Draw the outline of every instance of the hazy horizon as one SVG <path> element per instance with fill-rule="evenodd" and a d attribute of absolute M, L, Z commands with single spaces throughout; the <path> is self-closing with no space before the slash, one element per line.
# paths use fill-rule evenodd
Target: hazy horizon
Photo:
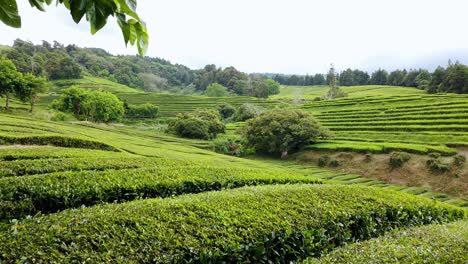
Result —
<path fill-rule="evenodd" d="M 461 0 L 435 1 L 380 1 L 362 0 L 352 2 L 343 0 L 317 1 L 294 0 L 289 2 L 263 0 L 252 2 L 245 0 L 231 2 L 208 0 L 197 1 L 177 0 L 171 2 L 139 0 L 138 12 L 147 24 L 150 35 L 150 43 L 147 56 L 158 57 L 196 69 L 208 64 L 215 64 L 222 67 L 233 66 L 242 71 L 294 74 L 325 73 L 332 62 L 339 71 L 349 68 L 371 71 L 382 68 L 387 70 L 417 68 L 433 69 L 439 65 L 444 66 L 451 59 L 468 65 L 468 34 L 461 34 L 468 20 L 464 13 L 468 4 Z M 137 54 L 134 47 L 125 47 L 120 30 L 114 20 L 110 19 L 106 27 L 94 36 L 89 33 L 89 24 L 85 21 L 76 26 L 64 6 L 49 6 L 46 13 L 32 9 L 26 1 L 18 2 L 23 22 L 23 29 L 14 29 L 0 23 L 0 44 L 12 45 L 14 39 L 29 40 L 37 44 L 44 40 L 89 47 L 101 48 L 112 54 Z"/>

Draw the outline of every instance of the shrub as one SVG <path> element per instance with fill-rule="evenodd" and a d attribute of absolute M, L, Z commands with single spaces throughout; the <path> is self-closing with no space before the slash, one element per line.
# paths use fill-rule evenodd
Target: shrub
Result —
<path fill-rule="evenodd" d="M 466 157 L 462 155 L 456 155 L 453 159 L 453 163 L 455 166 L 459 166 L 463 165 L 466 161 Z"/>
<path fill-rule="evenodd" d="M 433 158 L 428 160 L 427 160 L 426 164 L 427 166 L 432 172 L 437 173 L 442 173 L 447 172 L 451 170 L 451 168 L 450 164 L 445 163 L 441 158 Z"/>
<path fill-rule="evenodd" d="M 337 160 L 331 160 L 329 164 L 329 166 L 334 167 L 338 167 L 339 165 L 339 161 Z"/>
<path fill-rule="evenodd" d="M 280 153 L 283 158 L 287 156 L 289 151 L 299 148 L 314 142 L 319 138 L 328 136 L 327 131 L 321 127 L 319 123 L 307 112 L 299 110 L 288 110 L 274 110 L 266 112 L 255 118 L 248 121 L 244 127 L 242 133 L 246 141 L 247 145 L 256 149 L 256 151 L 267 153 Z"/>
<path fill-rule="evenodd" d="M 52 213 L 65 209 L 79 207 L 83 205 L 88 206 L 106 202 L 123 202 L 141 198 L 168 197 L 188 193 L 194 193 L 232 188 L 249 185 L 299 183 L 320 183 L 321 181 L 313 177 L 281 172 L 273 172 L 267 173 L 259 169 L 238 169 L 234 167 L 220 168 L 194 165 L 189 162 L 176 162 L 158 159 L 146 162 L 148 168 L 134 169 L 124 169 L 116 171 L 110 170 L 95 172 L 91 171 L 73 172 L 64 172 L 44 174 L 39 177 L 16 177 L 0 178 L 0 206 L 0 220 L 19 218 L 40 213 Z M 20 201 L 15 197 L 21 197 Z"/>
<path fill-rule="evenodd" d="M 389 162 L 389 164 L 392 169 L 401 167 L 404 163 L 408 162 L 411 158 L 411 157 L 408 153 L 402 152 L 393 152 L 390 157 Z"/>
<path fill-rule="evenodd" d="M 324 167 L 328 165 L 330 158 L 328 155 L 323 155 L 319 157 L 318 162 L 318 166 L 320 167 Z"/>
<path fill-rule="evenodd" d="M 65 114 L 61 112 L 55 112 L 51 118 L 51 121 L 65 121 L 67 117 L 66 114 Z"/>
<path fill-rule="evenodd" d="M 223 119 L 227 119 L 231 117 L 235 114 L 236 110 L 231 104 L 227 103 L 224 103 L 217 106 L 217 109 L 219 113 Z"/>
<path fill-rule="evenodd" d="M 313 185 L 278 185 L 274 186 L 249 187 L 225 191 L 196 194 L 167 199 L 149 199 L 120 204 L 110 204 L 75 210 L 68 210 L 60 213 L 13 222 L 10 229 L 0 229 L 0 249 L 2 261 L 9 263 L 22 258 L 24 262 L 111 262 L 166 263 L 258 263 L 267 260 L 272 263 L 289 263 L 311 256 L 315 256 L 346 243 L 375 237 L 395 228 L 450 221 L 462 218 L 464 213 L 462 209 L 420 197 L 363 186 Z"/>
<path fill-rule="evenodd" d="M 145 103 L 147 104 L 137 105 L 128 105 L 128 107 L 126 110 L 126 117 L 132 119 L 145 119 L 145 118 L 149 119 L 156 118 L 158 113 L 159 109 L 156 105 L 149 103 Z"/>
<path fill-rule="evenodd" d="M 227 96 L 229 95 L 228 90 L 227 88 L 220 84 L 216 83 L 212 83 L 207 87 L 205 91 L 205 95 L 212 97 L 222 97 Z"/>
<path fill-rule="evenodd" d="M 347 245 L 333 251 L 318 259 L 307 259 L 304 263 L 312 264 L 343 263 L 349 263 L 353 264 L 362 263 L 464 263 L 468 262 L 466 237 L 468 237 L 468 223 L 465 221 L 461 221 L 444 225 L 437 224 L 389 233 L 384 236 L 366 241 Z"/>
<path fill-rule="evenodd" d="M 225 126 L 221 119 L 220 114 L 215 110 L 197 110 L 191 113 L 182 113 L 178 114 L 176 119 L 169 123 L 168 127 L 168 131 L 182 137 L 201 139 L 212 139 L 216 137 L 219 133 L 224 133 L 225 129 Z"/>
<path fill-rule="evenodd" d="M 53 101 L 51 107 L 60 111 L 73 113 L 78 120 L 88 120 L 98 122 L 111 122 L 120 120 L 124 113 L 124 104 L 119 98 L 110 92 L 100 91 L 90 91 L 75 86 L 70 88 L 63 90 L 60 98 Z"/>
<path fill-rule="evenodd" d="M 0 143 L 4 145 L 11 145 L 15 144 L 26 145 L 49 145 L 61 147 L 78 148 L 94 149 L 114 151 L 119 151 L 114 147 L 104 143 L 90 140 L 72 137 L 68 137 L 53 135 L 44 135 L 32 136 L 14 137 L 10 136 L 0 135 Z"/>
<path fill-rule="evenodd" d="M 253 154 L 255 151 L 251 149 L 245 147 L 245 146 L 240 138 L 232 137 L 218 137 L 212 141 L 211 145 L 214 151 L 222 154 L 241 157 L 241 156 L 245 156 L 251 154 Z"/>
<path fill-rule="evenodd" d="M 430 152 L 432 153 L 428 153 L 428 155 L 431 159 L 432 158 L 436 159 L 441 157 L 441 154 L 436 152 Z"/>
<path fill-rule="evenodd" d="M 252 104 L 247 103 L 243 103 L 245 104 L 240 105 L 237 110 L 233 117 L 234 120 L 237 121 L 241 122 L 259 116 L 263 111 L 262 109 Z"/>

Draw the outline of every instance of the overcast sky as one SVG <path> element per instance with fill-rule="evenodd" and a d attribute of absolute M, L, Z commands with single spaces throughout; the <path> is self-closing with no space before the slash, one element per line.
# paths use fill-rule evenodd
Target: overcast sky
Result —
<path fill-rule="evenodd" d="M 372 70 L 381 67 L 387 69 L 418 67 L 432 68 L 439 64 L 445 65 L 449 58 L 468 64 L 468 0 L 238 0 L 138 0 L 138 12 L 147 24 L 150 36 L 150 44 L 147 55 L 164 58 L 196 69 L 212 63 L 222 66 L 232 66 L 247 72 L 313 73 L 326 71 L 331 62 L 340 70 L 348 67 Z M 89 24 L 84 21 L 78 25 L 74 24 L 65 7 L 51 5 L 46 13 L 30 8 L 27 0 L 17 0 L 23 21 L 23 29 L 12 29 L 0 23 L 0 44 L 12 45 L 13 39 L 20 38 L 38 43 L 42 40 L 53 41 L 81 46 L 102 48 L 114 54 L 136 54 L 136 48 L 124 46 L 121 33 L 114 20 L 110 20 L 107 26 L 93 37 L 89 32 Z"/>

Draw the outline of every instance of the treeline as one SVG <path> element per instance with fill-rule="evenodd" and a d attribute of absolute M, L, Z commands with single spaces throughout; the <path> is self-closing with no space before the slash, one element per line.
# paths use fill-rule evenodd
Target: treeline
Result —
<path fill-rule="evenodd" d="M 365 71 L 348 69 L 336 74 L 336 79 L 339 86 L 374 85 L 385 85 L 411 87 L 416 87 L 427 91 L 430 93 L 444 92 L 457 93 L 468 93 L 468 66 L 458 63 L 449 62 L 446 68 L 440 66 L 432 72 L 424 69 L 396 70 L 389 72 L 383 69 L 379 69 L 370 74 Z M 261 74 L 264 76 L 270 77 L 281 84 L 286 85 L 306 86 L 313 85 L 329 85 L 330 80 L 328 75 L 321 74 L 309 75 L 295 75 L 273 74 Z"/>
<path fill-rule="evenodd" d="M 52 44 L 44 40 L 40 45 L 18 39 L 14 41 L 13 46 L 1 49 L 0 54 L 13 62 L 18 70 L 24 74 L 31 73 L 37 76 L 43 76 L 49 80 L 70 79 L 82 78 L 83 74 L 88 74 L 106 79 L 135 88 L 142 88 L 147 91 L 161 92 L 165 91 L 185 94 L 204 93 L 209 85 L 216 83 L 224 86 L 229 94 L 263 97 L 267 97 L 272 93 L 271 85 L 264 76 L 250 75 L 239 71 L 233 67 L 221 68 L 212 65 L 208 65 L 202 69 L 194 70 L 179 64 L 173 64 L 166 60 L 157 58 L 134 56 L 114 56 L 102 49 L 96 48 L 81 48 L 74 45 L 64 45 L 55 41 Z"/>

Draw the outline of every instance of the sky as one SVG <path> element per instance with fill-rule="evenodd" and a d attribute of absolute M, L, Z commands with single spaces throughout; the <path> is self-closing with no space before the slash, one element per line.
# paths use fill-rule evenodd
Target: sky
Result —
<path fill-rule="evenodd" d="M 449 58 L 468 65 L 467 0 L 286 0 L 138 0 L 138 13 L 147 25 L 150 37 L 147 56 L 163 58 L 196 69 L 208 64 L 215 64 L 222 67 L 233 66 L 242 71 L 299 74 L 326 72 L 332 62 L 339 71 L 349 67 L 370 71 L 380 68 L 391 70 L 399 68 L 427 68 L 432 70 L 438 65 L 446 65 Z M 44 13 L 31 8 L 26 0 L 17 0 L 22 21 L 22 29 L 9 28 L 0 22 L 0 44 L 11 45 L 16 37 L 38 43 L 44 40 L 87 47 L 99 47 L 113 54 L 136 54 L 136 47 L 125 47 L 121 33 L 114 19 L 110 19 L 106 27 L 93 36 L 89 31 L 89 24 L 84 20 L 76 26 L 65 7 L 52 5 Z"/>

